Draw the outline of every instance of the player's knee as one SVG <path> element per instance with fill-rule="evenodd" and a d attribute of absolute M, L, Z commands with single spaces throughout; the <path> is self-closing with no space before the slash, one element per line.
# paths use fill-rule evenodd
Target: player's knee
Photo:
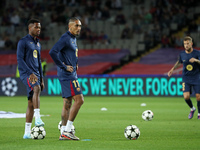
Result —
<path fill-rule="evenodd" d="M 185 101 L 186 100 L 189 100 L 190 98 L 190 96 L 184 96 Z"/>
<path fill-rule="evenodd" d="M 38 85 L 36 85 L 36 87 L 35 85 L 33 89 L 34 93 L 39 93 L 41 91 L 41 87 Z"/>
<path fill-rule="evenodd" d="M 79 101 L 80 105 L 83 105 L 84 101 L 84 99 L 82 97 Z"/>
<path fill-rule="evenodd" d="M 200 94 L 196 94 L 196 98 L 199 102 L 200 100 Z"/>
<path fill-rule="evenodd" d="M 33 104 L 32 100 L 28 100 L 28 106 L 29 108 L 33 108 Z"/>
<path fill-rule="evenodd" d="M 84 101 L 83 95 L 81 95 L 80 102 L 81 105 L 83 105 Z"/>
<path fill-rule="evenodd" d="M 183 95 L 185 100 L 189 100 L 190 98 L 190 94 L 184 93 Z"/>
<path fill-rule="evenodd" d="M 72 99 L 68 99 L 64 98 L 64 105 L 63 105 L 66 110 L 69 110 L 71 107 L 72 103 Z"/>
<path fill-rule="evenodd" d="M 81 96 L 79 97 L 75 100 L 78 104 L 79 105 L 81 106 L 82 104 L 83 106 L 84 100 L 83 96 Z"/>

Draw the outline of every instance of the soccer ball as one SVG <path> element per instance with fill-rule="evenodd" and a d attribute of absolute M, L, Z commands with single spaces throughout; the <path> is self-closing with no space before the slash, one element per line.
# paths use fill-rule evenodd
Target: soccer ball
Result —
<path fill-rule="evenodd" d="M 139 128 L 135 125 L 130 125 L 126 127 L 124 133 L 125 138 L 129 139 L 130 140 L 137 140 L 138 139 L 140 135 L 140 131 Z"/>
<path fill-rule="evenodd" d="M 38 127 L 36 126 L 32 128 L 31 133 L 31 138 L 34 139 L 44 139 L 46 135 L 46 132 L 43 126 Z"/>
<path fill-rule="evenodd" d="M 151 110 L 147 110 L 142 113 L 142 118 L 146 121 L 151 121 L 153 119 L 153 115 L 154 115 L 152 111 Z"/>
<path fill-rule="evenodd" d="M 9 77 L 7 78 L 5 78 L 1 83 L 2 91 L 3 91 L 5 95 L 10 96 L 14 96 L 16 93 L 18 89 L 17 82 L 16 80 Z"/>
<path fill-rule="evenodd" d="M 58 129 L 60 132 L 60 130 L 62 126 L 62 121 L 60 121 L 58 125 Z M 75 128 L 73 124 L 71 130 L 74 135 L 75 133 Z"/>

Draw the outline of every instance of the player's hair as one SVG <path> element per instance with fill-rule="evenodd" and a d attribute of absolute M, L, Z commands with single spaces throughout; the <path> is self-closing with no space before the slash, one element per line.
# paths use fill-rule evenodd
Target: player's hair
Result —
<path fill-rule="evenodd" d="M 68 24 L 72 22 L 74 22 L 80 19 L 76 18 L 78 17 L 73 17 L 69 19 Z"/>
<path fill-rule="evenodd" d="M 184 41 L 188 41 L 192 42 L 192 38 L 190 36 L 186 36 L 184 39 Z"/>
<path fill-rule="evenodd" d="M 29 20 L 27 24 L 29 27 L 30 24 L 39 23 L 41 22 L 37 19 L 32 18 L 32 19 Z"/>

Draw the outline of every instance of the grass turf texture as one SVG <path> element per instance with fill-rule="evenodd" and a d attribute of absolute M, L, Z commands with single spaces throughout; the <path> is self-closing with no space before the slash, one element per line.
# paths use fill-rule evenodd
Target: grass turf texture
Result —
<path fill-rule="evenodd" d="M 197 111 L 194 115 L 194 118 L 190 120 L 187 118 L 190 110 L 182 98 L 168 97 L 85 97 L 85 102 L 80 111 L 74 123 L 76 130 L 76 134 L 81 140 L 86 139 L 91 139 L 91 141 L 59 141 L 59 132 L 57 126 L 61 119 L 60 115 L 62 106 L 62 101 L 61 97 L 41 97 L 41 114 L 50 115 L 49 117 L 41 117 L 45 123 L 45 129 L 47 134 L 44 140 L 26 140 L 22 139 L 24 132 L 25 119 L 0 119 L 0 149 L 5 150 L 23 150 L 28 149 L 32 150 L 36 149 L 40 150 L 44 149 L 53 150 L 57 149 L 85 150 L 89 149 L 94 150 L 98 149 L 109 150 L 135 149 L 140 150 L 170 150 L 174 149 L 178 150 L 193 149 L 199 149 L 200 130 L 199 129 L 200 120 L 197 120 Z M 0 111 L 11 111 L 17 113 L 25 113 L 27 105 L 26 97 L 0 97 Z M 141 134 L 138 140 L 127 140 L 124 136 L 124 130 L 127 125 L 133 124 L 139 127 Z M 141 116 L 143 111 L 148 109 L 152 110 L 154 114 L 154 117 L 152 121 L 144 121 Z M 108 111 L 101 111 L 101 107 L 106 107 Z M 146 102 L 147 106 L 143 107 L 139 105 Z M 196 106 L 196 100 L 192 99 L 195 106 Z"/>

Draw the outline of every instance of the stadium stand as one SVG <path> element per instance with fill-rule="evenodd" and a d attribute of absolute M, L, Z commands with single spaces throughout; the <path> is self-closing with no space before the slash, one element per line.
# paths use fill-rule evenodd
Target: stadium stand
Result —
<path fill-rule="evenodd" d="M 132 62 L 126 65 L 121 68 L 110 73 L 111 74 L 130 74 L 134 75 L 135 74 L 139 75 L 148 74 L 161 75 L 167 73 L 171 68 L 177 60 L 178 57 L 177 57 L 181 50 L 172 48 L 161 48 L 142 57 L 141 58 L 138 62 Z"/>
<path fill-rule="evenodd" d="M 56 75 L 56 68 L 48 54 L 48 52 L 54 44 L 67 29 L 66 23 L 68 18 L 75 16 L 80 18 L 83 24 L 82 32 L 77 42 L 79 49 L 79 74 L 85 74 L 120 73 L 118 68 L 122 69 L 132 65 L 135 67 L 139 64 L 132 61 L 136 58 L 141 57 L 141 62 L 143 59 L 143 55 L 158 46 L 170 48 L 179 47 L 181 46 L 181 39 L 186 35 L 190 35 L 193 37 L 195 46 L 200 47 L 199 42 L 200 38 L 199 34 L 200 30 L 200 8 L 198 0 L 185 1 L 157 0 L 118 0 L 114 1 L 106 0 L 76 0 L 72 2 L 59 0 L 60 1 L 43 1 L 39 0 L 31 1 L 27 1 L 15 0 L 15 5 L 14 7 L 11 0 L 1 0 L 0 25 L 0 76 L 14 76 L 16 67 L 16 46 L 19 39 L 27 34 L 27 30 L 26 23 L 31 17 L 35 17 L 41 19 L 42 29 L 40 40 L 42 47 L 42 58 L 46 59 L 48 63 L 47 75 Z M 158 57 L 156 52 L 155 54 L 155 58 L 149 56 L 148 61 L 141 63 L 147 66 L 147 68 L 156 68 L 147 65 L 157 65 L 155 64 L 151 64 L 152 60 Z M 166 44 L 162 43 L 162 38 L 164 34 L 168 43 Z M 153 74 L 152 70 L 146 69 L 150 71 L 142 73 Z M 125 35 L 121 40 L 122 30 Z M 162 72 L 157 72 L 162 74 L 166 72 L 164 69 Z M 128 72 L 126 73 L 137 74 L 136 72 Z M 127 27 L 131 28 L 128 30 L 123 30 Z M 7 48 L 13 47 L 11 51 Z M 131 62 L 127 65 L 123 66 L 129 62 Z M 124 74 L 126 72 L 120 72 Z"/>

